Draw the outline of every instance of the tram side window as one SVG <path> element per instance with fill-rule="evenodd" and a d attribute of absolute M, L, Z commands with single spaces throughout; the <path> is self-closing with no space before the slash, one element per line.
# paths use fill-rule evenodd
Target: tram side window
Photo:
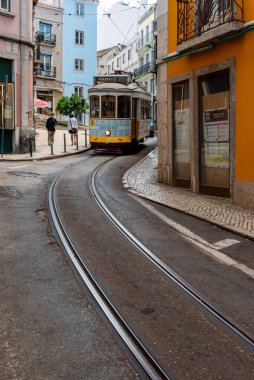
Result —
<path fill-rule="evenodd" d="M 90 99 L 90 117 L 95 118 L 99 118 L 99 96 L 91 96 Z"/>
<path fill-rule="evenodd" d="M 142 98 L 141 103 L 141 119 L 150 119 L 151 117 L 151 108 L 150 101 L 146 100 L 143 100 Z"/>
<path fill-rule="evenodd" d="M 130 97 L 128 96 L 119 96 L 118 99 L 118 118 L 130 118 L 130 106 L 131 102 L 130 101 Z"/>
<path fill-rule="evenodd" d="M 101 117 L 104 118 L 115 118 L 116 114 L 116 100 L 115 96 L 102 96 L 101 99 Z"/>

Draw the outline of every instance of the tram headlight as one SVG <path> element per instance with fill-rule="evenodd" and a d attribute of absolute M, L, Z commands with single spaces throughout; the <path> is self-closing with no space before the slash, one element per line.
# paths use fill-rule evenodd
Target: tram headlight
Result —
<path fill-rule="evenodd" d="M 105 130 L 105 134 L 106 136 L 110 136 L 111 135 L 111 131 L 109 130 Z"/>

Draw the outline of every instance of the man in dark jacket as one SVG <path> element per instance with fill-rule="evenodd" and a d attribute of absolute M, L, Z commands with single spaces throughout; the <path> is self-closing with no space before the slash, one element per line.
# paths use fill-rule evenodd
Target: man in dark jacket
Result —
<path fill-rule="evenodd" d="M 46 128 L 48 131 L 48 145 L 52 145 L 54 142 L 54 138 L 55 130 L 57 122 L 57 120 L 55 118 L 53 112 L 47 120 L 46 123 Z"/>

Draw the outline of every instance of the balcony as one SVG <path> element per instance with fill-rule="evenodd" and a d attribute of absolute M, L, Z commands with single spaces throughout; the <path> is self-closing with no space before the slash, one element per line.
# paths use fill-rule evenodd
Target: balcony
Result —
<path fill-rule="evenodd" d="M 47 33 L 37 32 L 36 35 L 36 39 L 37 43 L 42 44 L 44 44 L 54 46 L 56 45 L 56 36 L 55 34 Z"/>
<path fill-rule="evenodd" d="M 146 46 L 146 45 L 151 44 L 153 43 L 155 38 L 154 34 L 154 30 L 153 32 L 151 32 L 147 34 L 138 40 L 138 42 L 137 49 L 141 49 Z"/>
<path fill-rule="evenodd" d="M 154 73 L 155 71 L 155 64 L 152 60 L 152 62 L 149 62 L 142 66 L 137 69 L 134 70 L 134 77 L 136 78 L 140 77 L 149 73 Z"/>
<path fill-rule="evenodd" d="M 36 70 L 35 75 L 38 76 L 50 78 L 56 78 L 56 67 L 53 67 L 48 65 L 44 65 L 40 64 L 39 68 Z"/>
<path fill-rule="evenodd" d="M 243 0 L 177 0 L 177 51 L 180 52 L 194 47 L 201 46 L 208 42 L 213 41 L 219 37 L 229 34 L 243 28 L 244 23 L 243 18 Z"/>

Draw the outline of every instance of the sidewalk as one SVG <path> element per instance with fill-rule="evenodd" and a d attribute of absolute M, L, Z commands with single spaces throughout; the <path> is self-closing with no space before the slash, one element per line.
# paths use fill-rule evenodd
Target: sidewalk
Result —
<path fill-rule="evenodd" d="M 219 198 L 196 194 L 184 189 L 177 188 L 159 183 L 157 181 L 157 167 L 158 163 L 157 152 L 157 148 L 143 160 L 126 172 L 123 179 L 124 185 L 130 191 L 137 195 L 150 200 L 167 206 L 205 220 L 251 239 L 254 239 L 254 212 L 243 209 L 234 205 L 229 201 Z"/>
<path fill-rule="evenodd" d="M 36 151 L 32 153 L 32 158 L 29 153 L 23 154 L 4 154 L 2 158 L 0 155 L 0 161 L 35 160 L 49 159 L 62 157 L 79 153 L 89 149 L 89 143 L 88 132 L 87 135 L 87 147 L 85 141 L 85 130 L 80 129 L 78 132 L 79 139 L 78 140 L 78 151 L 76 145 L 71 146 L 71 139 L 69 134 L 66 128 L 57 128 L 55 135 L 53 147 L 53 156 L 51 150 L 51 146 L 48 145 L 48 134 L 46 128 L 37 128 L 35 137 L 36 145 Z M 66 140 L 66 152 L 64 152 L 64 133 Z"/>
<path fill-rule="evenodd" d="M 148 155 L 148 156 L 126 172 L 123 178 L 124 185 L 131 192 L 139 196 L 181 211 L 205 220 L 246 237 L 254 240 L 254 212 L 243 209 L 234 205 L 228 200 L 193 193 L 187 190 L 165 185 L 157 182 L 157 166 L 158 162 L 157 155 L 157 148 Z M 39 160 L 57 158 L 80 153 L 89 149 L 89 140 L 87 135 L 87 145 L 85 142 L 85 130 L 79 130 L 79 147 L 78 151 L 76 145 L 72 146 L 69 133 L 65 128 L 57 129 L 55 136 L 55 141 L 53 147 L 53 156 L 51 153 L 51 148 L 48 144 L 47 137 L 47 130 L 39 127 L 36 131 L 36 149 L 31 158 L 29 153 L 23 154 L 4 154 L 3 158 L 0 156 L 0 161 Z M 66 152 L 64 152 L 64 133 L 66 137 Z"/>

